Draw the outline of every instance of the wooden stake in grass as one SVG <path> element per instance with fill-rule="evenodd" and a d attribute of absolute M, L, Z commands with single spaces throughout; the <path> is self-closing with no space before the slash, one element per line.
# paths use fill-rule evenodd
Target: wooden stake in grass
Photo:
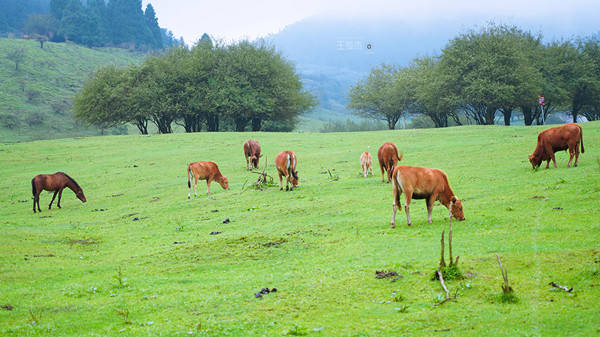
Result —
<path fill-rule="evenodd" d="M 510 287 L 508 279 L 506 267 L 503 267 L 499 256 L 496 253 L 498 263 L 503 277 L 504 283 L 502 286 L 502 289 L 505 294 L 512 293 L 513 291 L 512 287 Z"/>
<path fill-rule="evenodd" d="M 445 299 L 435 304 L 436 306 L 441 305 L 448 301 L 453 300 L 455 300 L 458 292 L 458 289 L 456 292 L 454 296 L 450 296 L 449 293 L 449 292 L 444 282 L 443 276 L 441 272 L 438 269 L 437 273 L 440 283 L 445 292 Z"/>

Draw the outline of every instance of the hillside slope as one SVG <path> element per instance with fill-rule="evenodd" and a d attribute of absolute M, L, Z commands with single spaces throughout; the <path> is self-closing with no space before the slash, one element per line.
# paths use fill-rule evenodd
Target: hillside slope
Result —
<path fill-rule="evenodd" d="M 92 49 L 69 43 L 45 43 L 42 50 L 38 42 L 32 40 L 12 39 L 0 39 L 0 142 L 20 140 L 45 139 L 86 135 L 97 135 L 102 132 L 96 128 L 89 128 L 76 124 L 72 117 L 71 104 L 72 97 L 82 86 L 87 77 L 101 66 L 108 65 L 124 66 L 142 61 L 146 55 L 121 49 L 109 48 Z M 8 57 L 8 52 L 22 47 L 25 56 L 17 71 L 14 63 Z"/>
<path fill-rule="evenodd" d="M 566 168 L 568 153 L 556 153 L 558 168 L 532 170 L 526 156 L 534 150 L 537 135 L 544 127 L 469 126 L 437 129 L 320 134 L 300 133 L 211 133 L 111 136 L 0 144 L 0 280 L 0 336 L 284 336 L 597 336 L 600 289 L 600 216 L 600 122 L 582 123 L 585 149 L 576 168 Z M 412 227 L 406 225 L 404 211 L 399 209 L 396 229 L 390 228 L 392 205 L 391 185 L 381 182 L 377 166 L 374 177 L 362 178 L 359 159 L 362 150 L 374 153 L 384 141 L 394 141 L 404 154 L 401 164 L 443 168 L 453 190 L 463 203 L 466 220 L 454 223 L 453 252 L 467 278 L 445 282 L 452 294 L 458 291 L 457 300 L 434 306 L 443 294 L 441 285 L 430 278 L 440 259 L 440 232 L 448 228 L 446 207 L 434 206 L 432 224 L 428 224 L 424 200 L 414 200 L 411 206 Z M 83 187 L 88 203 L 81 203 L 69 189 L 62 194 L 62 209 L 47 209 L 52 193 L 41 194 L 41 214 L 32 214 L 31 179 L 35 174 L 65 171 Z M 197 198 L 188 199 L 186 164 L 199 160 L 213 160 L 230 180 L 229 192 L 213 182 L 209 199 L 206 195 L 206 183 L 199 181 Z M 247 189 L 259 176 L 246 170 L 241 144 L 250 138 L 259 140 L 264 154 L 260 164 L 277 183 L 262 191 Z M 280 191 L 272 160 L 284 148 L 297 152 L 300 186 L 290 192 Z M 500 302 L 502 279 L 494 253 L 500 254 L 519 302 Z M 375 278 L 376 270 L 397 271 L 401 276 L 396 280 Z M 552 281 L 575 289 L 570 294 L 547 285 Z M 254 294 L 267 287 L 279 290 L 257 299 Z"/>

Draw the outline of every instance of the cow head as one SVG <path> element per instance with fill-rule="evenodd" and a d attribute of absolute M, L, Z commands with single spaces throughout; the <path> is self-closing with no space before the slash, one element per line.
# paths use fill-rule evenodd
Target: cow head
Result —
<path fill-rule="evenodd" d="M 531 164 L 532 164 L 532 168 L 535 169 L 540 166 L 541 162 L 540 158 L 537 158 L 534 154 L 530 154 L 528 157 Z"/>
<path fill-rule="evenodd" d="M 221 179 L 218 181 L 222 188 L 226 190 L 229 190 L 229 187 L 228 178 L 223 176 L 222 179 Z"/>
<path fill-rule="evenodd" d="M 291 172 L 292 176 L 292 180 L 291 180 L 293 187 L 299 186 L 298 185 L 298 172 L 293 170 Z"/>
<path fill-rule="evenodd" d="M 462 203 L 460 199 L 459 199 L 454 196 L 452 196 L 450 208 L 450 211 L 453 217 L 460 221 L 464 221 L 465 217 L 463 211 Z"/>
<path fill-rule="evenodd" d="M 250 158 L 250 163 L 251 161 L 252 165 L 254 168 L 258 168 L 259 164 L 259 159 L 264 155 L 260 154 L 258 155 L 256 154 L 252 154 Z"/>

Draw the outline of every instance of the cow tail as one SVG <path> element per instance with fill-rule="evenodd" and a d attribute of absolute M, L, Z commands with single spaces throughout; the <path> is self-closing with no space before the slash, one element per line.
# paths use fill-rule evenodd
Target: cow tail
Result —
<path fill-rule="evenodd" d="M 36 190 L 35 183 L 35 179 L 34 177 L 31 181 L 32 187 L 32 193 L 35 198 L 35 196 L 37 191 Z"/>
<path fill-rule="evenodd" d="M 397 155 L 398 159 L 398 162 L 402 160 L 403 156 L 403 151 L 398 158 L 398 156 Z"/>
<path fill-rule="evenodd" d="M 581 153 L 584 153 L 584 146 L 583 142 L 582 129 L 580 125 L 580 139 L 581 149 Z"/>
<path fill-rule="evenodd" d="M 188 188 L 191 188 L 191 167 L 192 166 L 188 165 L 187 173 L 188 179 Z"/>

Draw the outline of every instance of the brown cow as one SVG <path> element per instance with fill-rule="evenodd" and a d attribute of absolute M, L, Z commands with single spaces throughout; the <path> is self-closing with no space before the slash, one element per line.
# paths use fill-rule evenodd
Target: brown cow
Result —
<path fill-rule="evenodd" d="M 246 160 L 247 164 L 247 170 L 251 170 L 254 168 L 258 168 L 259 162 L 260 157 L 262 157 L 260 144 L 254 140 L 249 140 L 244 143 L 243 147 Z"/>
<path fill-rule="evenodd" d="M 395 217 L 398 206 L 401 205 L 400 197 L 403 192 L 406 200 L 405 209 L 407 217 L 407 225 L 411 225 L 409 210 L 411 199 L 425 199 L 428 212 L 428 223 L 432 224 L 432 211 L 434 203 L 437 200 L 449 209 L 451 216 L 461 221 L 465 219 L 461 200 L 456 197 L 449 185 L 447 176 L 442 170 L 421 167 L 407 166 L 398 166 L 394 169 L 392 178 L 393 188 L 393 215 L 391 223 L 392 228 L 395 228 Z"/>
<path fill-rule="evenodd" d="M 370 153 L 368 152 L 363 152 L 360 157 L 361 165 L 363 170 L 363 174 L 364 178 L 367 178 L 369 171 L 373 176 L 372 165 L 372 157 Z"/>
<path fill-rule="evenodd" d="M 213 180 L 218 182 L 223 189 L 229 190 L 228 178 L 221 174 L 216 163 L 209 161 L 199 161 L 188 164 L 188 186 L 190 190 L 188 194 L 188 199 L 190 198 L 191 190 L 191 180 L 193 175 L 194 181 L 194 193 L 197 197 L 196 187 L 197 187 L 198 180 L 207 180 L 207 195 L 211 194 L 210 193 L 210 185 Z"/>
<path fill-rule="evenodd" d="M 378 153 L 378 158 L 382 176 L 382 183 L 384 180 L 384 170 L 386 170 L 388 178 L 386 183 L 390 183 L 392 173 L 397 164 L 397 162 L 401 160 L 403 155 L 398 156 L 398 152 L 397 148 L 395 144 L 391 142 L 386 142 L 379 148 Z"/>
<path fill-rule="evenodd" d="M 298 175 L 296 169 L 297 163 L 297 159 L 295 153 L 291 151 L 282 151 L 276 156 L 275 161 L 275 165 L 277 169 L 280 181 L 280 190 L 283 190 L 282 183 L 282 176 L 286 176 L 286 191 L 291 190 L 296 186 L 298 186 Z M 288 186 L 291 182 L 291 188 Z"/>
<path fill-rule="evenodd" d="M 567 124 L 547 129 L 539 133 L 537 144 L 535 151 L 529 155 L 529 161 L 531 162 L 533 169 L 540 166 L 545 159 L 547 162 L 546 170 L 549 166 L 550 160 L 552 160 L 555 168 L 557 168 L 554 153 L 563 150 L 569 150 L 570 158 L 567 167 L 570 167 L 574 154 L 575 158 L 574 166 L 577 167 L 579 152 L 579 144 L 581 144 L 581 153 L 584 153 L 584 147 L 582 137 L 582 129 L 580 125 L 573 123 Z"/>

